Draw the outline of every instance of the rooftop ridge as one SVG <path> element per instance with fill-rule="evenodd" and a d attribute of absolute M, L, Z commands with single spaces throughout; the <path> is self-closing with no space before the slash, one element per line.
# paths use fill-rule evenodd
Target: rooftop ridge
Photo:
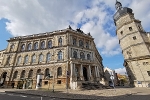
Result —
<path fill-rule="evenodd" d="M 80 28 L 75 30 L 71 28 L 72 29 L 69 28 L 65 28 L 67 29 L 57 30 L 50 32 L 39 33 L 37 34 L 32 34 L 23 36 L 19 36 L 10 38 L 10 40 L 21 39 L 31 38 L 35 37 L 46 36 L 52 34 L 58 33 L 61 32 L 65 32 L 69 30 L 75 32 L 80 33 L 84 35 L 92 37 L 90 34 L 90 33 L 85 34 L 81 29 L 80 31 Z"/>

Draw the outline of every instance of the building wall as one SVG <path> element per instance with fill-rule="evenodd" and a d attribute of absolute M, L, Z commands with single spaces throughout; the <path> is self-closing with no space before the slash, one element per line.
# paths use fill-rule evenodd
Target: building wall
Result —
<path fill-rule="evenodd" d="M 115 15 L 118 13 L 119 14 L 120 14 L 118 19 L 116 20 L 115 21 L 117 30 L 116 28 L 116 30 L 120 45 L 121 46 L 123 55 L 125 60 L 124 65 L 125 66 L 129 77 L 130 83 L 131 86 L 142 87 L 148 87 L 148 86 L 150 83 L 150 74 L 147 73 L 150 71 L 150 68 L 147 66 L 150 66 L 150 54 L 149 43 L 150 43 L 148 35 L 144 30 L 141 24 L 141 21 L 138 20 L 134 18 L 134 14 L 132 12 L 131 14 L 131 9 L 124 7 L 120 7 L 122 8 L 118 10 Z M 123 12 L 124 14 L 121 13 Z M 124 10 L 125 9 L 127 10 Z"/>
<path fill-rule="evenodd" d="M 3 73 L 7 71 L 7 76 L 5 81 L 8 83 L 5 85 L 11 85 L 13 82 L 15 85 L 15 87 L 17 87 L 19 83 L 23 85 L 22 88 L 35 88 L 37 84 L 36 80 L 37 76 L 37 74 L 43 74 L 42 83 L 42 88 L 49 88 L 53 86 L 53 81 L 54 83 L 56 88 L 65 88 L 67 84 L 68 84 L 70 88 L 75 89 L 81 87 L 82 83 L 86 80 L 79 80 L 79 78 L 84 77 L 81 74 L 85 73 L 82 68 L 79 67 L 83 66 L 87 71 L 88 77 L 90 77 L 88 81 L 98 81 L 100 82 L 104 75 L 102 74 L 104 73 L 103 68 L 102 59 L 100 55 L 97 51 L 95 44 L 91 35 L 83 33 L 83 32 L 70 29 L 66 29 L 64 30 L 60 30 L 52 32 L 36 34 L 34 35 L 25 36 L 10 38 L 10 40 L 8 40 L 8 45 L 5 52 L 3 57 L 2 66 L 0 69 L 1 80 L 3 80 Z M 46 70 L 47 69 L 49 69 L 50 78 L 47 78 L 47 76 L 45 76 Z M 49 43 L 50 39 L 52 41 L 52 45 L 49 49 Z M 58 69 L 61 68 L 62 75 L 58 75 L 59 72 Z M 72 85 L 75 83 L 69 84 L 71 82 L 77 82 L 78 86 Z M 50 59 L 48 62 L 47 58 L 47 54 L 50 54 Z M 38 47 L 39 48 L 35 49 L 35 45 L 36 41 L 38 45 Z M 67 70 L 70 74 L 68 80 L 67 77 Z M 23 72 L 24 70 L 25 72 L 24 77 L 21 77 Z M 30 75 L 31 70 L 33 74 L 31 78 Z M 74 39 L 76 39 L 76 43 L 74 44 L 73 38 Z M 29 50 L 29 44 L 31 44 L 31 48 Z M 33 56 L 36 56 L 35 60 L 33 60 Z M 41 59 L 40 61 L 40 55 L 44 55 L 41 57 L 42 61 Z M 76 57 L 74 52 L 77 52 Z M 42 43 L 43 43 L 44 41 L 44 49 Z M 72 65 L 73 63 L 74 67 L 72 69 Z M 40 70 L 38 69 L 42 70 L 40 72 L 36 72 Z M 80 76 L 77 78 L 77 74 Z M 25 58 L 28 57 L 28 60 Z"/>

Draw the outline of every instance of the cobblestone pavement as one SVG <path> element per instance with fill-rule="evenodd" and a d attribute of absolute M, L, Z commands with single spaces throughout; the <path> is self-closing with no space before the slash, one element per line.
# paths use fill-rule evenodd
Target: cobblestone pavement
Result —
<path fill-rule="evenodd" d="M 12 91 L 6 90 L 6 93 L 15 93 L 22 94 L 33 95 L 47 97 L 47 96 L 49 97 L 62 98 L 67 100 L 68 99 L 77 99 L 75 100 L 84 99 L 88 99 L 92 100 L 90 99 L 97 100 L 150 100 L 150 88 L 118 88 L 114 89 L 110 89 L 96 90 L 68 90 L 68 92 L 65 90 L 55 90 L 54 94 L 51 90 L 13 90 L 15 91 L 11 90 Z"/>

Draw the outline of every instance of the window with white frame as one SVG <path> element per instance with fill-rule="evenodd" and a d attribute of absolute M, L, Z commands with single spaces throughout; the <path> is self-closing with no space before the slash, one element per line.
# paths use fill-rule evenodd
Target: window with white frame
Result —
<path fill-rule="evenodd" d="M 46 61 L 49 62 L 51 58 L 51 57 L 50 53 L 47 53 Z"/>
<path fill-rule="evenodd" d="M 24 64 L 27 64 L 28 62 L 28 55 L 26 55 L 24 59 Z"/>
<path fill-rule="evenodd" d="M 32 63 L 35 63 L 36 61 L 36 57 L 35 53 L 32 57 Z"/>
<path fill-rule="evenodd" d="M 63 51 L 59 51 L 58 54 L 58 60 L 62 60 L 63 59 L 62 55 L 63 57 L 62 52 Z"/>
<path fill-rule="evenodd" d="M 34 50 L 37 50 L 38 48 L 38 42 L 35 42 L 34 45 Z"/>
<path fill-rule="evenodd" d="M 52 40 L 49 40 L 48 43 L 48 48 L 52 48 Z"/>
<path fill-rule="evenodd" d="M 45 47 L 45 41 L 42 41 L 41 44 L 41 49 L 44 49 Z"/>
<path fill-rule="evenodd" d="M 42 62 L 43 60 L 43 54 L 40 54 L 39 57 L 39 62 Z"/>
<path fill-rule="evenodd" d="M 32 44 L 30 42 L 28 45 L 28 50 L 31 50 L 32 48 Z"/>

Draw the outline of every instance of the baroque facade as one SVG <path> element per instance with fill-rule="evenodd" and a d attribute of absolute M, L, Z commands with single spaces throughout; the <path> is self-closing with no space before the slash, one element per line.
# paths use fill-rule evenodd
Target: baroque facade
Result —
<path fill-rule="evenodd" d="M 150 84 L 150 39 L 149 32 L 144 31 L 144 30 L 141 24 L 141 21 L 135 18 L 131 8 L 123 7 L 122 8 L 122 4 L 120 2 L 116 1 L 116 7 L 117 11 L 114 16 L 114 21 L 116 26 L 116 30 L 119 41 L 119 43 L 122 49 L 122 52 L 124 56 L 124 65 L 127 71 L 128 76 L 130 81 L 130 85 L 132 86 L 139 87 L 148 87 Z"/>
<path fill-rule="evenodd" d="M 10 38 L 8 41 L 8 45 L 6 49 L 1 51 L 0 52 L 0 82 L 1 86 L 6 86 L 13 85 L 13 87 L 22 88 L 37 88 L 35 87 L 40 84 L 41 88 L 51 88 L 55 86 L 55 88 L 64 88 L 68 87 L 72 89 L 82 88 L 81 87 L 83 82 L 101 82 L 104 76 L 103 66 L 102 62 L 102 58 L 99 53 L 94 42 L 94 38 L 89 34 L 91 33 L 86 34 L 81 30 L 80 29 L 74 30 L 69 26 L 69 28 L 62 30 L 58 30 L 56 31 L 37 34 L 25 36 L 21 36 Z M 41 80 L 37 80 L 37 75 L 41 75 Z M 37 85 L 37 82 L 41 82 L 39 83 Z"/>

